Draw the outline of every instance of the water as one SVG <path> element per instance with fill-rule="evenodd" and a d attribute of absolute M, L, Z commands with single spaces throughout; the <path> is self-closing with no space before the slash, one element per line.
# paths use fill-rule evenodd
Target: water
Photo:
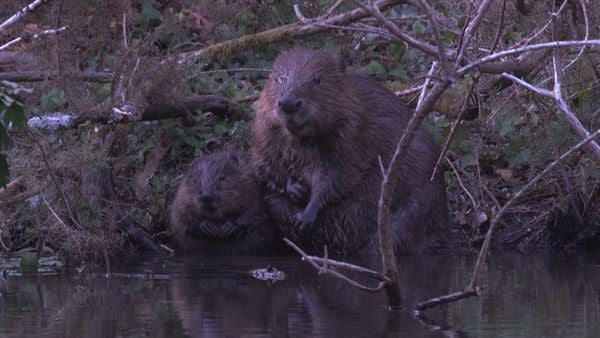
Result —
<path fill-rule="evenodd" d="M 115 269 L 121 272 L 109 279 L 100 274 L 0 278 L 0 337 L 398 337 L 596 337 L 600 332 L 600 255 L 584 257 L 557 257 L 500 253 L 496 252 L 490 259 L 483 276 L 486 287 L 482 297 L 467 299 L 426 311 L 424 318 L 418 318 L 409 310 L 389 312 L 385 307 L 385 296 L 356 290 L 339 281 L 320 275 L 296 257 L 208 257 L 196 256 L 144 261 L 132 266 Z M 401 258 L 400 273 L 404 303 L 408 309 L 417 302 L 446 293 L 460 290 L 468 282 L 475 258 L 466 254 L 442 256 L 405 256 Z M 249 277 L 247 271 L 271 264 L 288 275 L 285 281 L 272 284 Z M 148 271 L 155 271 L 154 279 L 149 277 Z"/>

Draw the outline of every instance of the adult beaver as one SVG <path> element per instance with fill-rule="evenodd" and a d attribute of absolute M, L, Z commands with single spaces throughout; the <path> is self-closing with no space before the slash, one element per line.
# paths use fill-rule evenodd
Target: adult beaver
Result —
<path fill-rule="evenodd" d="M 326 51 L 297 48 L 279 56 L 274 64 L 272 72 L 256 104 L 256 113 L 253 127 L 254 145 L 251 152 L 267 208 L 277 224 L 282 235 L 290 238 L 311 252 L 321 252 L 325 244 L 331 252 L 339 254 L 377 253 L 377 206 L 382 178 L 380 160 L 387 166 L 398 141 L 412 114 L 393 94 L 368 76 L 346 72 L 340 57 Z M 429 179 L 438 156 L 437 146 L 423 128 L 419 128 L 403 161 L 392 204 L 392 229 L 397 252 L 417 252 L 438 247 L 448 233 L 447 207 L 443 178 L 438 174 L 433 181 Z"/>
<path fill-rule="evenodd" d="M 265 211 L 251 167 L 249 155 L 236 151 L 225 151 L 211 154 L 194 160 L 181 183 L 171 208 L 171 230 L 174 238 L 185 251 L 212 253 L 256 253 L 272 250 L 275 238 L 275 230 Z"/>

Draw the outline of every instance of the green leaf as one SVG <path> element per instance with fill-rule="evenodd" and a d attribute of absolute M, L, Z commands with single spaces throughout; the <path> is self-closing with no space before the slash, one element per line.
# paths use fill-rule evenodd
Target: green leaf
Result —
<path fill-rule="evenodd" d="M 466 154 L 461 157 L 461 161 L 460 161 L 462 168 L 466 168 L 467 167 L 476 165 L 477 163 L 476 157 L 472 154 Z"/>
<path fill-rule="evenodd" d="M 530 122 L 533 127 L 537 127 L 539 124 L 540 119 L 538 114 L 534 113 L 533 112 L 530 116 Z"/>
<path fill-rule="evenodd" d="M 228 129 L 224 124 L 222 124 L 218 123 L 220 124 L 215 124 L 212 129 L 212 131 L 214 135 L 219 137 L 223 136 L 227 133 Z"/>
<path fill-rule="evenodd" d="M 387 70 L 383 64 L 375 60 L 371 61 L 367 68 L 368 75 L 369 74 L 375 76 L 381 79 L 385 78 L 387 74 Z"/>
<path fill-rule="evenodd" d="M 12 142 L 8 133 L 8 129 L 4 123 L 0 119 L 0 150 L 5 150 L 9 148 L 12 144 Z"/>
<path fill-rule="evenodd" d="M 10 175 L 9 170 L 7 159 L 5 154 L 1 153 L 0 154 L 0 188 L 4 187 L 8 184 Z"/>
<path fill-rule="evenodd" d="M 389 53 L 391 57 L 395 58 L 397 60 L 401 60 L 406 50 L 404 43 L 394 42 L 389 43 L 388 52 Z"/>
<path fill-rule="evenodd" d="M 14 127 L 19 128 L 25 125 L 26 121 L 25 115 L 23 113 L 23 107 L 19 102 L 15 102 L 9 106 L 5 108 L 4 121 L 9 127 L 11 122 Z"/>
<path fill-rule="evenodd" d="M 63 90 L 54 89 L 47 94 L 41 97 L 40 102 L 40 107 L 42 111 L 57 111 L 60 107 L 60 103 L 64 95 Z"/>
<path fill-rule="evenodd" d="M 152 0 L 144 0 L 142 7 L 142 13 L 141 11 L 142 20 L 146 25 L 151 26 L 157 26 L 164 21 L 163 14 L 154 7 L 156 1 Z"/>
<path fill-rule="evenodd" d="M 39 261 L 36 253 L 32 252 L 27 252 L 29 253 L 25 253 L 21 256 L 20 263 L 21 272 L 24 273 L 34 273 L 38 271 L 39 263 Z"/>
<path fill-rule="evenodd" d="M 515 133 L 516 130 L 514 126 L 514 118 L 509 117 L 509 118 L 504 119 L 501 123 L 501 128 L 500 133 L 499 131 L 500 136 L 505 137 L 509 136 Z"/>
<path fill-rule="evenodd" d="M 531 158 L 531 149 L 527 148 L 518 153 L 519 154 L 514 157 L 515 158 L 509 159 L 509 167 L 513 168 L 527 164 L 528 164 Z"/>
<path fill-rule="evenodd" d="M 393 79 L 398 79 L 404 82 L 409 82 L 409 80 L 410 80 L 406 71 L 404 68 L 398 67 L 391 71 L 389 74 Z"/>

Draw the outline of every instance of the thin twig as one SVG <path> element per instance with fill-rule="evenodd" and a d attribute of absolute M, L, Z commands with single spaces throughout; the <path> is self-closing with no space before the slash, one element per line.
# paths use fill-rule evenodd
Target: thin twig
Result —
<path fill-rule="evenodd" d="M 583 40 L 585 41 L 589 39 L 589 21 L 587 12 L 587 8 L 585 3 L 583 0 L 579 0 L 579 4 L 582 10 L 584 18 L 584 22 L 585 32 Z M 585 47 L 581 47 L 579 52 L 577 56 L 566 66 L 562 69 L 564 70 L 570 67 L 577 62 L 578 59 L 582 56 L 584 51 L 585 51 Z"/>
<path fill-rule="evenodd" d="M 554 95 L 552 91 L 539 87 L 533 85 L 526 82 L 511 74 L 505 73 L 503 73 L 500 75 L 509 79 L 530 90 L 531 91 L 543 96 L 548 96 L 546 97 L 554 98 Z"/>
<path fill-rule="evenodd" d="M 356 272 L 363 273 L 373 278 L 383 281 L 389 282 L 391 280 L 380 273 L 373 270 L 352 264 L 346 262 L 342 262 L 328 258 L 327 259 L 315 256 L 308 255 L 307 257 L 317 263 L 326 264 L 330 266 L 336 267 L 347 270 Z"/>
<path fill-rule="evenodd" d="M 433 29 L 436 45 L 438 48 L 438 58 L 441 63 L 442 73 L 448 73 L 451 71 L 448 64 L 447 56 L 445 50 L 438 23 L 433 14 L 433 9 L 429 5 L 426 0 L 419 0 L 430 22 Z"/>
<path fill-rule="evenodd" d="M 112 277 L 110 260 L 108 252 L 105 246 L 102 249 L 105 262 L 105 266 L 106 270 L 105 276 L 106 278 L 110 278 Z"/>
<path fill-rule="evenodd" d="M 418 98 L 416 109 L 418 110 L 421 106 L 426 95 L 427 89 L 429 87 L 431 80 L 431 78 L 433 75 L 437 66 L 437 62 L 433 61 L 431 66 L 428 72 L 423 85 L 422 84 L 422 89 Z"/>
<path fill-rule="evenodd" d="M 404 90 L 399 90 L 394 92 L 394 95 L 399 96 L 407 96 L 415 94 L 423 89 L 424 85 L 420 84 L 422 85 L 415 86 Z"/>
<path fill-rule="evenodd" d="M 124 10 L 122 17 L 122 32 L 123 46 L 125 50 L 128 50 L 128 42 L 127 35 L 128 37 L 127 30 L 127 14 Z"/>
<path fill-rule="evenodd" d="M 0 245 L 2 245 L 2 247 L 3 247 L 5 251 L 9 252 L 10 250 L 6 245 L 2 239 L 2 237 L 0 234 Z"/>
<path fill-rule="evenodd" d="M 486 14 L 490 6 L 493 2 L 493 0 L 485 0 L 479 5 L 478 10 L 473 19 L 474 20 L 469 21 L 465 29 L 458 51 L 455 61 L 455 67 L 457 67 L 461 64 L 463 56 L 471 42 L 474 34 L 476 30 L 479 26 L 483 20 L 483 18 Z"/>
<path fill-rule="evenodd" d="M 361 284 L 338 272 L 337 271 L 326 268 L 326 265 L 320 266 L 309 256 L 300 248 L 297 245 L 286 238 L 282 239 L 291 247 L 295 250 L 302 256 L 303 260 L 307 261 L 310 264 L 321 273 L 325 274 L 329 274 L 342 280 L 359 289 L 370 292 L 378 292 L 382 290 L 386 284 L 385 280 L 380 282 L 377 287 L 369 287 L 365 285 Z M 328 263 L 332 264 L 332 260 L 327 260 Z M 322 264 L 324 262 L 321 260 Z"/>
<path fill-rule="evenodd" d="M 42 198 L 42 199 L 47 207 L 60 224 L 62 224 L 64 228 L 68 228 L 67 226 L 57 213 L 54 210 L 50 205 L 46 198 L 45 197 L 45 196 L 42 191 L 40 194 Z"/>
<path fill-rule="evenodd" d="M 467 194 L 471 201 L 473 205 L 474 210 L 478 209 L 477 205 L 472 195 L 469 191 L 465 186 L 461 179 L 458 171 L 452 162 L 446 156 L 445 158 L 446 160 L 455 174 L 458 182 L 463 191 Z"/>
<path fill-rule="evenodd" d="M 499 21 L 497 33 L 491 48 L 490 49 L 490 55 L 494 51 L 497 46 L 503 31 L 504 26 L 504 22 L 506 6 L 506 0 L 503 0 L 502 8 L 501 13 L 500 19 Z"/>

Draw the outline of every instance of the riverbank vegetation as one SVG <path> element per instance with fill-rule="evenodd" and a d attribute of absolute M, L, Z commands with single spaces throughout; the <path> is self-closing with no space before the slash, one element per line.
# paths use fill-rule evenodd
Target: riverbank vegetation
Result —
<path fill-rule="evenodd" d="M 77 266 L 93 262 L 106 262 L 143 250 L 172 251 L 167 212 L 182 174 L 193 158 L 226 147 L 249 147 L 253 104 L 277 53 L 296 45 L 327 48 L 340 53 L 350 66 L 377 78 L 415 109 L 423 84 L 429 82 L 432 94 L 419 105 L 432 104 L 424 123 L 444 148 L 438 169 L 444 171 L 457 248 L 479 248 L 493 218 L 516 193 L 567 150 L 600 128 L 598 43 L 600 20 L 596 2 L 569 0 L 546 3 L 523 1 L 463 1 L 427 3 L 420 1 L 363 1 L 359 7 L 355 1 L 301 1 L 299 6 L 277 1 L 174 0 L 100 1 L 89 3 L 70 0 L 44 1 L 13 24 L 0 26 L 0 199 L 0 249 L 5 253 L 34 252 L 42 256 L 55 256 Z M 597 249 L 600 238 L 600 153 L 596 138 L 559 164 L 506 209 L 494 235 L 494 246 L 521 250 L 546 249 L 554 250 Z M 32 2 L 18 0 L 0 9 L 1 23 Z M 550 48 L 539 45 L 553 41 L 565 41 L 564 48 Z"/>

